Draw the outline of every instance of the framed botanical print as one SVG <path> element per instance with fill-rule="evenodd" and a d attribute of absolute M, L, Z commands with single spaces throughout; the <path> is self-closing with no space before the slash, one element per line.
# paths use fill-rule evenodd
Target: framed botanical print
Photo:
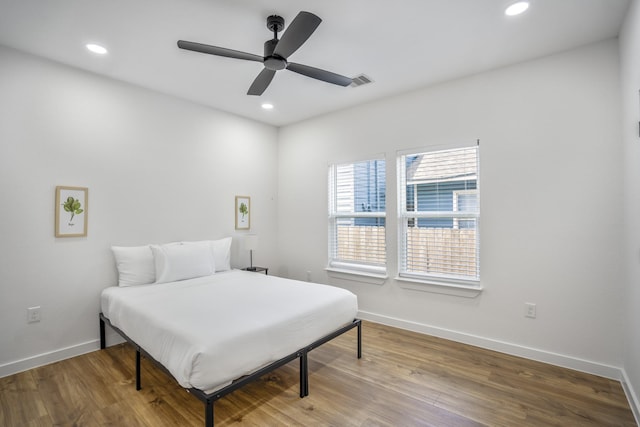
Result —
<path fill-rule="evenodd" d="M 88 188 L 84 187 L 78 187 L 56 186 L 55 217 L 55 237 L 80 237 L 87 236 L 88 219 Z"/>
<path fill-rule="evenodd" d="M 250 217 L 251 213 L 250 202 L 250 197 L 246 196 L 235 196 L 235 229 L 240 230 L 250 230 Z"/>

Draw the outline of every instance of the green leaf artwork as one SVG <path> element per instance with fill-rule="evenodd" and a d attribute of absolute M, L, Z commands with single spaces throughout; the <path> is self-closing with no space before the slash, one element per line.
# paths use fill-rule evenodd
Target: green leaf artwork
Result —
<path fill-rule="evenodd" d="M 245 215 L 248 214 L 248 209 L 247 205 L 243 202 L 240 204 L 239 211 L 242 215 L 242 219 L 244 219 Z"/>
<path fill-rule="evenodd" d="M 70 225 L 73 220 L 74 216 L 81 214 L 84 210 L 82 209 L 81 202 L 73 197 L 68 196 L 66 202 L 62 204 L 65 211 L 71 214 L 69 221 Z"/>

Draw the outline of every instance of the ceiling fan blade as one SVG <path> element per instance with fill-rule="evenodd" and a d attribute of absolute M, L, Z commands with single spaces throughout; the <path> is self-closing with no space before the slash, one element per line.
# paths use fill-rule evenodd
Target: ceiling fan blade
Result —
<path fill-rule="evenodd" d="M 259 74 L 254 81 L 246 94 L 251 95 L 259 96 L 263 94 L 263 93 L 269 85 L 275 75 L 276 71 L 264 68 Z"/>
<path fill-rule="evenodd" d="M 263 62 L 264 58 L 261 56 L 248 53 L 225 48 L 188 41 L 180 40 L 177 42 L 178 48 L 202 53 L 238 59 L 255 61 L 259 62 Z"/>
<path fill-rule="evenodd" d="M 330 83 L 341 86 L 348 86 L 352 83 L 353 79 L 348 77 L 324 70 L 296 63 L 288 63 L 286 69 L 312 78 Z"/>
<path fill-rule="evenodd" d="M 286 29 L 278 43 L 273 53 L 283 58 L 287 58 L 301 46 L 311 35 L 316 29 L 322 21 L 319 17 L 309 12 L 301 11 L 294 19 Z"/>

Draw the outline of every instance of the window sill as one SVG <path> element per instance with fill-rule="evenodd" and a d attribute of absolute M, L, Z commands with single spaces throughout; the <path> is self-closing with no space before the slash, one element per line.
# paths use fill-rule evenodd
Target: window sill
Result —
<path fill-rule="evenodd" d="M 426 280 L 416 279 L 398 276 L 394 279 L 399 282 L 400 287 L 405 289 L 442 294 L 470 298 L 474 298 L 481 294 L 483 290 L 482 286 L 478 286 L 440 282 L 433 280 Z"/>
<path fill-rule="evenodd" d="M 325 268 L 329 276 L 345 280 L 347 280 L 368 283 L 372 284 L 381 285 L 388 279 L 388 275 L 384 274 L 379 274 L 361 271 L 342 269 L 330 267 Z"/>

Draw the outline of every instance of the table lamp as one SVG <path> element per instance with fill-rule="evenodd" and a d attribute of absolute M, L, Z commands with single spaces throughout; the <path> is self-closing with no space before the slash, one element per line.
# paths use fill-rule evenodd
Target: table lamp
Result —
<path fill-rule="evenodd" d="M 245 250 L 249 250 L 250 252 L 250 267 L 247 268 L 248 271 L 256 271 L 256 269 L 253 265 L 252 258 L 252 252 L 258 248 L 258 236 L 256 235 L 246 235 L 244 239 L 244 246 Z"/>

